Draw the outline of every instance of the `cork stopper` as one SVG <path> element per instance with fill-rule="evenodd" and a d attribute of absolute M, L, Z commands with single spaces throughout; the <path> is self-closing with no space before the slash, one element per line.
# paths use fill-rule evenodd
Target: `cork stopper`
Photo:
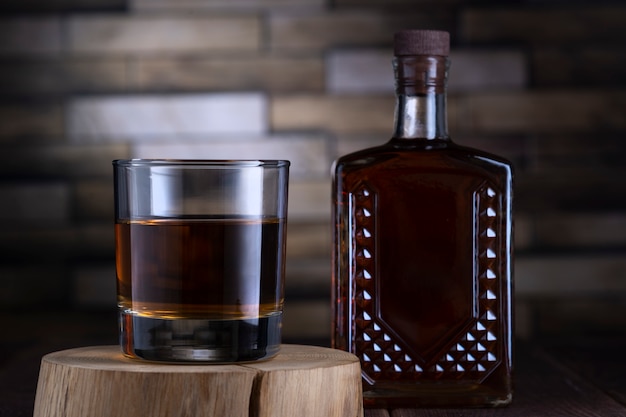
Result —
<path fill-rule="evenodd" d="M 445 31 L 427 30 L 404 30 L 394 34 L 394 55 L 398 56 L 415 55 L 423 55 L 448 56 L 450 48 L 450 38 L 449 33 Z"/>

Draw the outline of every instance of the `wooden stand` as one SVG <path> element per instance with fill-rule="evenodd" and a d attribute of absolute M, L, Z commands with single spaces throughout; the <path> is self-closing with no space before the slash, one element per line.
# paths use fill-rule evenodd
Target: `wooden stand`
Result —
<path fill-rule="evenodd" d="M 357 358 L 352 354 L 328 348 L 296 345 L 283 345 L 278 357 L 264 362 L 229 365 L 208 365 L 164 364 L 130 359 L 122 355 L 118 346 L 103 346 L 72 349 L 48 354 L 42 359 L 35 401 L 34 417 L 147 417 L 209 416 L 226 417 L 335 417 L 362 417 L 363 413 L 360 366 Z"/>

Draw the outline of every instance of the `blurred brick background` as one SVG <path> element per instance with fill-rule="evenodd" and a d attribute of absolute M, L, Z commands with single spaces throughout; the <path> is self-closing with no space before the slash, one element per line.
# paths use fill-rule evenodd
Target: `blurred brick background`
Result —
<path fill-rule="evenodd" d="M 516 245 L 517 333 L 521 337 L 583 336 L 626 331 L 626 6 L 623 1 L 493 0 L 1 0 L 0 11 L 0 317 L 36 312 L 114 310 L 115 300 L 112 177 L 111 160 L 118 158 L 285 158 L 292 161 L 289 216 L 287 295 L 285 337 L 295 339 L 325 339 L 330 333 L 330 170 L 333 159 L 347 152 L 386 141 L 391 133 L 394 107 L 390 58 L 392 33 L 403 28 L 432 28 L 450 30 L 453 44 L 449 101 L 450 131 L 455 141 L 508 157 L 516 166 Z"/>

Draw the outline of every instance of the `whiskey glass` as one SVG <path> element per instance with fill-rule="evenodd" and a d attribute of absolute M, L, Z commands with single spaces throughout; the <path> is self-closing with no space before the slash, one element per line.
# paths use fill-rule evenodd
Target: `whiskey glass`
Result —
<path fill-rule="evenodd" d="M 285 247 L 289 160 L 196 160 L 132 159 L 114 161 L 116 271 L 121 347 L 125 355 L 152 361 L 226 363 L 264 360 L 274 356 L 279 352 L 284 293 Z"/>

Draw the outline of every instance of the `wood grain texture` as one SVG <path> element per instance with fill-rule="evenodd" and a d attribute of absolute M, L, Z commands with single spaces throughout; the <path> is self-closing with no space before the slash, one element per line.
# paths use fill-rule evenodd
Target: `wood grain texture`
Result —
<path fill-rule="evenodd" d="M 320 417 L 335 416 L 340 417 L 363 416 L 360 364 L 353 362 L 353 356 L 342 351 L 308 346 L 282 345 L 281 354 L 274 360 L 246 366 L 260 371 L 257 379 L 256 392 L 253 396 L 251 409 L 258 410 L 256 417 L 295 416 Z"/>
<path fill-rule="evenodd" d="M 42 358 L 35 402 L 34 417 L 125 416 L 177 417 L 190 416 L 274 417 L 304 415 L 314 417 L 359 417 L 363 415 L 359 361 L 349 353 L 313 346 L 283 345 L 280 354 L 272 360 L 253 364 L 205 365 L 167 364 L 140 361 L 124 357 L 117 346 L 105 346 L 78 348 L 48 354 Z"/>

